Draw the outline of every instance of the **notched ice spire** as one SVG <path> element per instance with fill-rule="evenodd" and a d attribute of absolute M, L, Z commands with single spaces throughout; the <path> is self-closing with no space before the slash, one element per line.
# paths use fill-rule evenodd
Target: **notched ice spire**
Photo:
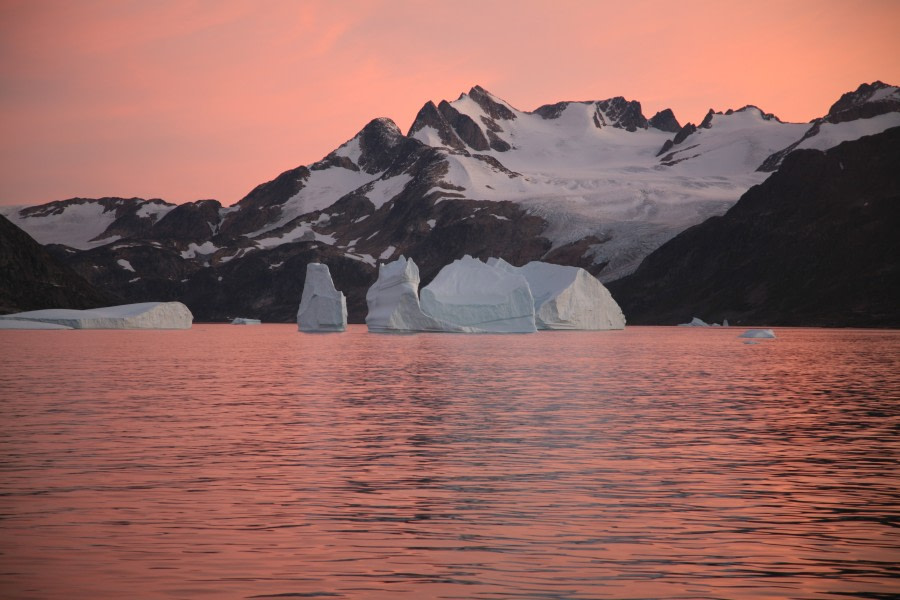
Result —
<path fill-rule="evenodd" d="M 319 263 L 309 263 L 307 267 L 306 278 L 297 315 L 298 329 L 305 332 L 339 332 L 346 330 L 347 318 L 346 300 L 344 294 L 336 289 L 327 266 Z"/>

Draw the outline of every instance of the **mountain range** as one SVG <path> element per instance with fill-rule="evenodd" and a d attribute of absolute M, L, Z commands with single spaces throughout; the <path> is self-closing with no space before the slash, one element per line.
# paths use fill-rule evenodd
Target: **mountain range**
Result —
<path fill-rule="evenodd" d="M 210 199 L 176 205 L 155 198 L 73 198 L 30 207 L 5 207 L 1 212 L 52 254 L 98 288 L 127 301 L 180 300 L 189 306 L 198 320 L 223 320 L 237 316 L 287 322 L 294 319 L 308 261 L 327 263 L 338 288 L 346 292 L 350 322 L 361 322 L 365 315 L 365 291 L 375 279 L 377 263 L 405 255 L 417 261 L 425 285 L 442 266 L 464 255 L 502 257 L 514 265 L 536 260 L 583 267 L 606 283 L 629 278 L 649 255 L 678 235 L 711 219 L 716 222 L 744 196 L 790 167 L 792 177 L 812 177 L 790 163 L 793 155 L 820 154 L 841 144 L 900 127 L 900 89 L 877 81 L 841 96 L 825 115 L 808 123 L 788 123 L 754 106 L 720 112 L 710 110 L 699 124 L 681 124 L 668 108 L 647 119 L 639 102 L 618 97 L 597 101 L 559 102 L 523 112 L 477 85 L 452 102 L 425 103 L 405 136 L 391 119 L 377 118 L 319 162 L 289 170 L 260 185 L 231 207 Z M 700 300 L 665 311 L 618 283 L 611 286 L 620 291 L 626 316 L 632 311 L 642 323 L 684 320 L 706 308 Z M 734 310 L 734 318 L 754 320 L 764 314 Z M 838 197 L 836 211 L 828 217 L 837 225 L 844 217 Z M 804 324 L 803 314 L 788 318 L 794 324 Z M 779 202 L 791 204 L 797 197 L 786 195 Z M 842 183 L 850 194 L 853 180 Z M 721 246 L 703 252 L 723 252 Z"/>

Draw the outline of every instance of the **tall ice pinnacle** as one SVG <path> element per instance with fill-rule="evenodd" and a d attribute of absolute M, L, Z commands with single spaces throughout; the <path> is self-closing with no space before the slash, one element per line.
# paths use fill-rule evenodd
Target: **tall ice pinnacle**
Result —
<path fill-rule="evenodd" d="M 311 332 L 339 332 L 346 330 L 347 318 L 346 300 L 344 294 L 336 289 L 327 266 L 319 263 L 308 263 L 307 268 L 306 278 L 297 315 L 298 327 L 300 331 Z"/>

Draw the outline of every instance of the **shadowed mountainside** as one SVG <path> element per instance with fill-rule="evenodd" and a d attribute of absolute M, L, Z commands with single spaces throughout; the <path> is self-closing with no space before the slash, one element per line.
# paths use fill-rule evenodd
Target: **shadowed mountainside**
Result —
<path fill-rule="evenodd" d="M 798 150 L 788 155 L 777 172 L 763 183 L 750 189 L 724 216 L 712 218 L 683 232 L 648 256 L 635 273 L 608 285 L 632 324 L 677 324 L 696 315 L 709 322 L 727 319 L 733 324 L 887 327 L 900 327 L 900 234 L 900 128 L 892 128 L 883 133 L 844 143 L 828 151 Z"/>

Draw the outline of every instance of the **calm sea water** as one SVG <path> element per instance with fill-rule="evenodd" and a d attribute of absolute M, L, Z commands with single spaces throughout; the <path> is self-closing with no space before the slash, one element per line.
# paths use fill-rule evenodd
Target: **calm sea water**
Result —
<path fill-rule="evenodd" d="M 290 325 L 198 325 L 187 331 L 0 331 L 0 597 L 7 598 L 828 598 L 887 598 L 900 592 L 900 332 L 779 329 L 779 338 L 745 345 L 735 329 L 629 328 L 620 332 L 543 332 L 532 335 L 373 335 L 356 325 L 343 335 L 303 335 Z"/>

